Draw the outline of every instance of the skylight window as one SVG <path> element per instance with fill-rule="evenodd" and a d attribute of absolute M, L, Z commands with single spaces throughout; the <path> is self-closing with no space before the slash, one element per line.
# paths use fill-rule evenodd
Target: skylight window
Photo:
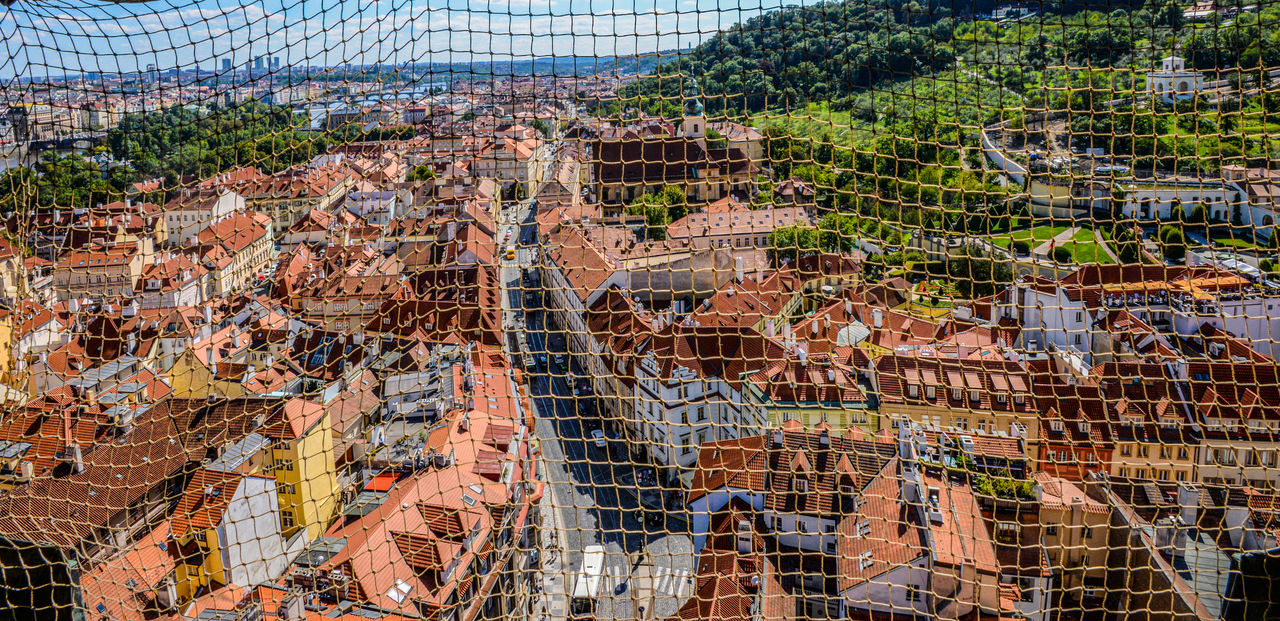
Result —
<path fill-rule="evenodd" d="M 401 579 L 397 579 L 394 586 L 386 592 L 386 596 L 398 603 L 403 603 L 407 598 L 413 587 L 409 584 Z"/>

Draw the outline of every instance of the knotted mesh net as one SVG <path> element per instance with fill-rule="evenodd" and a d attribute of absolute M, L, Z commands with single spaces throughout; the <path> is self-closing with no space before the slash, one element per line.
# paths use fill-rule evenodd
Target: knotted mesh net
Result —
<path fill-rule="evenodd" d="M 563 0 L 199 1 L 4 0 L 0 26 L 0 618 L 93 621 L 608 619 L 944 619 L 1268 619 L 1280 616 L 1280 547 L 1277 222 L 1280 186 L 1280 5 L 1272 0 L 878 1 Z"/>

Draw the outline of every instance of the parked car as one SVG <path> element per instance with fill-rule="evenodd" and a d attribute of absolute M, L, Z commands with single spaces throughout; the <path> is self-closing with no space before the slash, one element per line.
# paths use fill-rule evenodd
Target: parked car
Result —
<path fill-rule="evenodd" d="M 605 448 L 607 445 L 607 441 L 603 430 L 599 429 L 591 430 L 591 437 L 596 447 L 601 448 Z"/>

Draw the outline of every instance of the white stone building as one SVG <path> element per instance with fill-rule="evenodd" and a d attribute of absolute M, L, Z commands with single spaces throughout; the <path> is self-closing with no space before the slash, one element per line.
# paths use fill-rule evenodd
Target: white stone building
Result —
<path fill-rule="evenodd" d="M 1171 56 L 1163 58 L 1161 69 L 1147 74 L 1147 91 L 1153 95 L 1171 103 L 1175 101 L 1192 99 L 1204 89 L 1205 80 L 1202 72 L 1187 69 L 1185 59 L 1177 56 Z"/>
<path fill-rule="evenodd" d="M 234 213 L 243 212 L 246 208 L 246 202 L 243 196 L 229 190 L 223 190 L 216 192 L 203 192 L 187 193 L 163 206 L 167 235 L 166 242 L 172 246 L 182 246 L 195 237 L 200 232 L 215 222 Z"/>

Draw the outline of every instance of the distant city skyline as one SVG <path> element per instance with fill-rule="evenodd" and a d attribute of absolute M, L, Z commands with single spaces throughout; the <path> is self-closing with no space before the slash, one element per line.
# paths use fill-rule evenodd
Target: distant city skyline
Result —
<path fill-rule="evenodd" d="M 275 0 L 229 6 L 204 0 L 178 5 L 154 2 L 84 6 L 62 14 L 42 5 L 19 2 L 0 15 L 0 37 L 6 41 L 6 52 L 0 60 L 0 79 L 33 78 L 79 73 L 124 73 L 178 69 L 225 70 L 226 63 L 239 70 L 263 56 L 265 63 L 279 56 L 279 67 L 502 61 L 557 56 L 614 56 L 681 48 L 696 43 L 733 24 L 793 2 L 766 0 L 742 3 L 719 0 L 643 0 L 626 9 L 606 0 L 407 1 L 381 0 L 363 8 L 351 0 L 345 0 L 317 10 L 304 3 L 285 3 Z"/>

